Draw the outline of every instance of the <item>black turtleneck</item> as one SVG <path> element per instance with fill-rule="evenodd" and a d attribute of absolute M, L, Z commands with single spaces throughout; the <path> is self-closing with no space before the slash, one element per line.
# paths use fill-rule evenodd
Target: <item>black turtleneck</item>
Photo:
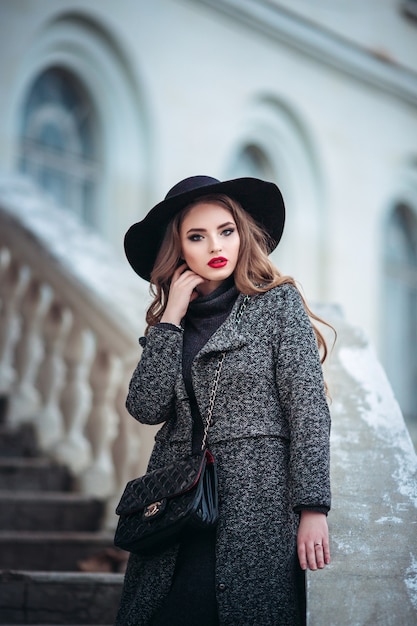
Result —
<path fill-rule="evenodd" d="M 202 296 L 190 303 L 184 321 L 184 330 L 182 364 L 182 370 L 187 393 L 189 397 L 194 421 L 194 432 L 193 441 L 198 447 L 198 443 L 202 438 L 202 429 L 203 425 L 199 413 L 192 384 L 191 370 L 193 359 L 214 333 L 227 318 L 231 311 L 239 293 L 234 283 L 233 276 L 226 280 L 214 291 L 206 296 Z"/>

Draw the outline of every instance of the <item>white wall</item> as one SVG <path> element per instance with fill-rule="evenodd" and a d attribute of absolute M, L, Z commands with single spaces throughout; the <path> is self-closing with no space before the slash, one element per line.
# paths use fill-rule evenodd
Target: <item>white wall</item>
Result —
<path fill-rule="evenodd" d="M 13 168 L 18 119 L 17 110 L 32 54 L 52 18 L 67 11 L 84 13 L 98 25 L 107 65 L 113 54 L 115 68 L 120 67 L 126 91 L 121 101 L 116 80 L 107 90 L 101 85 L 102 114 L 107 117 L 106 192 L 103 199 L 103 218 L 108 221 L 107 233 L 120 253 L 122 233 L 133 220 L 138 219 L 181 178 L 200 172 L 224 178 L 241 142 L 252 138 L 262 141 L 275 160 L 276 174 L 287 201 L 288 215 L 286 239 L 274 258 L 284 271 L 295 274 L 309 299 L 340 303 L 351 323 L 364 327 L 377 345 L 379 340 L 381 272 L 381 234 L 387 210 L 392 204 L 402 166 L 415 159 L 417 131 L 416 100 L 384 86 L 385 79 L 398 74 L 411 94 L 417 91 L 415 76 L 378 60 L 355 48 L 379 50 L 383 43 L 389 55 L 408 67 L 417 54 L 416 26 L 402 16 L 394 0 L 341 2 L 322 1 L 314 4 L 300 0 L 277 2 L 276 29 L 287 21 L 296 31 L 300 24 L 311 40 L 305 48 L 289 44 L 282 35 L 274 37 L 215 9 L 223 3 L 185 0 L 120 1 L 102 1 L 1 0 L 0 38 L 3 61 L 0 70 L 0 167 Z M 346 48 L 367 71 L 383 76 L 372 84 L 360 74 L 331 66 L 327 58 L 309 54 L 309 44 L 316 38 L 315 21 L 334 33 L 329 40 L 320 28 L 320 37 L 326 41 L 327 56 Z M 259 119 L 267 108 L 273 128 L 269 136 Z M 356 44 L 351 51 L 345 37 Z M 294 14 L 304 17 L 299 24 Z M 125 104 L 131 94 L 132 106 Z"/>
<path fill-rule="evenodd" d="M 278 7 L 284 7 L 321 28 L 325 28 L 343 38 L 347 39 L 374 54 L 406 67 L 411 70 L 415 70 L 415 60 L 417 56 L 417 41 L 416 34 L 417 22 L 405 16 L 402 10 L 403 0 L 337 0 L 314 0 L 273 0 Z"/>

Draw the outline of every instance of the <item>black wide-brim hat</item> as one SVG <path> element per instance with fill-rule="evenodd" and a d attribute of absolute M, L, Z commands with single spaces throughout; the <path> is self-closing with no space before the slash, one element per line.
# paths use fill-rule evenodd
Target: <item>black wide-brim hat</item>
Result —
<path fill-rule="evenodd" d="M 209 176 L 194 176 L 185 179 L 176 184 L 167 194 L 164 200 L 160 202 L 152 208 L 143 220 L 132 225 L 126 233 L 124 241 L 125 252 L 128 260 L 135 272 L 141 277 L 149 281 L 161 245 L 168 225 L 178 212 L 200 197 L 213 194 L 224 194 L 237 201 L 242 207 L 264 230 L 268 235 L 271 243 L 269 252 L 273 251 L 281 240 L 285 219 L 285 208 L 282 195 L 278 187 L 273 183 L 254 178 L 240 178 L 222 182 Z"/>

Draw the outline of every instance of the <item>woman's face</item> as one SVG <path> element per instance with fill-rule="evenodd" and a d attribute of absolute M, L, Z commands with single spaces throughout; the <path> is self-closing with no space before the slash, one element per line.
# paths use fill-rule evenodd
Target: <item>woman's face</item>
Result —
<path fill-rule="evenodd" d="M 212 202 L 201 202 L 192 207 L 183 219 L 180 229 L 182 255 L 189 269 L 208 281 L 198 287 L 198 291 L 203 294 L 211 293 L 226 279 L 232 275 L 236 267 L 240 244 L 240 239 L 236 224 L 231 213 L 222 205 Z"/>

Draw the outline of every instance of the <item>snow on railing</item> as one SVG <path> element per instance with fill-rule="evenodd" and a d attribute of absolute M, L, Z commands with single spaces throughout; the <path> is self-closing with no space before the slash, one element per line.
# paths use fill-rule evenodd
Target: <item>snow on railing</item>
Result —
<path fill-rule="evenodd" d="M 26 182 L 19 179 L 0 179 L 0 396 L 8 398 L 7 423 L 11 429 L 26 423 L 33 423 L 41 450 L 70 469 L 81 492 L 109 501 L 108 525 L 114 523 L 113 506 L 127 480 L 145 470 L 147 450 L 140 449 L 142 427 L 128 415 L 124 405 L 128 382 L 139 356 L 138 338 L 148 296 L 147 286 L 136 277 L 125 262 L 96 235 L 82 226 L 74 216 L 53 206 Z"/>
<path fill-rule="evenodd" d="M 332 509 L 329 515 L 332 562 L 324 571 L 307 573 L 308 626 L 345 626 L 371 624 L 382 624 L 389 626 L 417 624 L 417 456 L 399 406 L 375 351 L 364 331 L 352 325 L 338 312 L 314 307 L 315 312 L 332 323 L 337 331 L 337 341 L 326 364 L 325 373 L 331 396 L 330 408 L 332 416 L 331 456 Z"/>

